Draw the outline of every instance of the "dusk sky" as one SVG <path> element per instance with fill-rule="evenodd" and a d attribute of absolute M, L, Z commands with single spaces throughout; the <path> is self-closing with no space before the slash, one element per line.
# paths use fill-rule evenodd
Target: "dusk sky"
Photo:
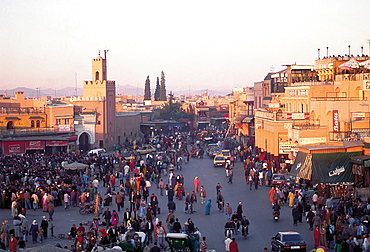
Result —
<path fill-rule="evenodd" d="M 178 1 L 174 0 L 164 1 L 124 1 L 14 0 L 1 0 L 0 13 L 0 66 L 1 72 L 0 89 L 11 89 L 20 86 L 43 89 L 50 88 L 75 87 L 75 74 L 77 74 L 77 87 L 82 87 L 82 80 L 91 80 L 91 60 L 97 57 L 99 50 L 109 49 L 108 58 L 108 79 L 115 80 L 118 85 L 128 85 L 144 87 L 146 76 L 150 76 L 152 90 L 155 88 L 156 78 L 163 70 L 166 76 L 167 91 L 208 89 L 213 90 L 250 86 L 263 79 L 273 66 L 276 72 L 288 64 L 314 64 L 320 47 L 322 56 L 326 55 L 326 47 L 329 46 L 329 55 L 348 54 L 348 45 L 351 45 L 351 54 L 360 54 L 363 45 L 365 54 L 369 54 L 370 24 L 369 14 L 370 8 L 370 0 L 350 1 L 346 0 L 276 1 Z"/>

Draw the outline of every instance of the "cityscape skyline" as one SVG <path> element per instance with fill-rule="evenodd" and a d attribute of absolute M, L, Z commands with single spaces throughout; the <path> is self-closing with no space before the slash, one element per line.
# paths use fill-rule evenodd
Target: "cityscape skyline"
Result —
<path fill-rule="evenodd" d="M 328 55 L 343 55 L 349 52 L 354 55 L 361 54 L 361 46 L 364 54 L 369 54 L 370 47 L 368 29 L 369 25 L 366 14 L 370 6 L 370 2 L 361 0 L 354 3 L 346 1 L 310 1 L 309 5 L 302 2 L 290 1 L 277 2 L 273 1 L 264 1 L 248 4 L 242 1 L 226 4 L 222 2 L 206 1 L 200 2 L 190 1 L 185 5 L 170 1 L 149 2 L 110 1 L 102 5 L 97 1 L 16 1 L 5 0 L 1 7 L 0 24 L 0 32 L 7 35 L 0 38 L 0 66 L 2 70 L 1 89 L 12 89 L 18 86 L 46 89 L 76 86 L 81 88 L 83 80 L 91 80 L 90 61 L 98 55 L 98 51 L 109 50 L 107 57 L 108 67 L 108 79 L 115 80 L 118 85 L 129 85 L 144 88 L 146 76 L 150 76 L 152 91 L 155 86 L 155 81 L 163 70 L 166 75 L 167 92 L 191 89 L 230 89 L 237 87 L 252 86 L 254 82 L 261 81 L 270 71 L 283 69 L 282 65 L 291 64 L 313 64 L 318 57 L 318 49 L 321 48 L 321 57 L 326 56 L 328 47 Z"/>

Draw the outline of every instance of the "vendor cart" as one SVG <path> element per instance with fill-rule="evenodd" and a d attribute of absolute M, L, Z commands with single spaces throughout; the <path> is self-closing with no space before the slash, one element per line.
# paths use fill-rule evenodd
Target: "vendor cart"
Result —
<path fill-rule="evenodd" d="M 165 239 L 168 244 L 167 251 L 170 252 L 190 252 L 191 250 L 191 242 L 189 237 L 187 234 L 177 233 L 168 233 Z"/>

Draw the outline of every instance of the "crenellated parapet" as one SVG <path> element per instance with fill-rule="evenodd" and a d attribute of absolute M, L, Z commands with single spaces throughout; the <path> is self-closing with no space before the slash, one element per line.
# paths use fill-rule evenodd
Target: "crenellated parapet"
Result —
<path fill-rule="evenodd" d="M 82 96 L 73 96 L 75 97 L 71 97 L 70 100 L 71 102 L 76 101 L 104 101 L 107 99 L 103 96 L 96 97 Z"/>

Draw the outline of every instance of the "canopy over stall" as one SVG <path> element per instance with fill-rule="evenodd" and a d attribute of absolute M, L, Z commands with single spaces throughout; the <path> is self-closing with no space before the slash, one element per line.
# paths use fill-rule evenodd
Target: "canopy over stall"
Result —
<path fill-rule="evenodd" d="M 86 164 L 76 162 L 72 162 L 74 163 L 64 165 L 63 167 L 67 170 L 82 170 L 88 167 L 88 165 Z"/>

